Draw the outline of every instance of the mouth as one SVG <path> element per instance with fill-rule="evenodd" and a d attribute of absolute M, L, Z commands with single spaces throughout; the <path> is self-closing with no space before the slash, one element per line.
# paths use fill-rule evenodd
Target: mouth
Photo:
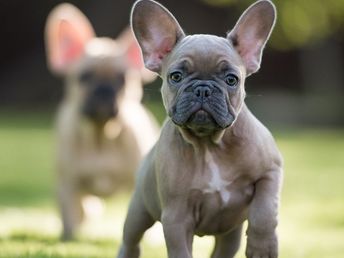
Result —
<path fill-rule="evenodd" d="M 204 126 L 214 123 L 214 124 L 216 123 L 215 121 L 209 113 L 203 109 L 199 109 L 199 110 L 192 114 L 188 120 L 188 124 L 193 124 L 202 125 L 206 125 Z"/>
<path fill-rule="evenodd" d="M 117 110 L 111 106 L 110 107 L 104 106 L 98 105 L 100 106 L 87 106 L 83 108 L 83 112 L 86 117 L 87 117 L 92 121 L 97 124 L 104 124 L 109 120 L 117 116 Z"/>
<path fill-rule="evenodd" d="M 222 129 L 221 128 L 216 122 L 212 116 L 208 112 L 203 109 L 199 109 L 199 110 L 193 113 L 187 121 L 185 125 L 185 127 L 191 130 L 196 135 L 200 137 L 204 137 L 210 135 L 214 132 L 214 131 Z"/>
<path fill-rule="evenodd" d="M 176 125 L 190 130 L 195 136 L 200 137 L 206 137 L 226 128 L 231 125 L 234 120 L 234 116 L 228 113 L 225 120 L 220 116 L 216 114 L 217 112 L 213 110 L 206 109 L 207 106 L 201 106 L 201 107 L 194 110 L 188 117 L 184 115 L 185 122 L 179 123 L 175 119 L 176 116 L 172 116 L 172 120 Z"/>
<path fill-rule="evenodd" d="M 191 102 L 189 108 L 187 109 L 178 110 L 178 108 L 170 115 L 173 121 L 176 125 L 190 128 L 190 129 L 195 127 L 202 128 L 211 129 L 209 128 L 218 129 L 224 129 L 231 125 L 234 120 L 234 116 L 228 110 L 227 105 L 221 105 L 218 103 L 211 104 L 209 103 L 195 103 Z"/>

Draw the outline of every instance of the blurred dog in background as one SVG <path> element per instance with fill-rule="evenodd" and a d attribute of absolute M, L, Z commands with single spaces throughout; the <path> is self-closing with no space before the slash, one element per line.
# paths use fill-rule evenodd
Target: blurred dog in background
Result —
<path fill-rule="evenodd" d="M 85 197 L 90 194 L 102 197 L 109 196 L 121 186 L 133 186 L 134 174 L 140 160 L 156 141 L 158 133 L 158 127 L 151 115 L 141 104 L 142 92 L 142 80 L 154 79 L 148 70 L 144 70 L 139 48 L 130 30 L 126 29 L 116 40 L 96 37 L 92 26 L 86 17 L 75 7 L 69 4 L 61 4 L 51 11 L 48 17 L 45 30 L 45 39 L 48 63 L 50 69 L 54 74 L 65 77 L 65 93 L 57 114 L 57 155 L 58 177 L 57 191 L 63 226 L 62 239 L 67 240 L 73 238 L 76 228 L 84 216 L 85 212 Z"/>

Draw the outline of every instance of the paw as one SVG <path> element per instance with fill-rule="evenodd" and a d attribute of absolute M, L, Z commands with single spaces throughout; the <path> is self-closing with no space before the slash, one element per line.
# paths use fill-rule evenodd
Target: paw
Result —
<path fill-rule="evenodd" d="M 277 258 L 278 256 L 278 242 L 277 237 L 275 233 L 272 234 L 262 235 L 260 235 L 248 234 L 247 240 L 246 255 L 247 258 Z"/>

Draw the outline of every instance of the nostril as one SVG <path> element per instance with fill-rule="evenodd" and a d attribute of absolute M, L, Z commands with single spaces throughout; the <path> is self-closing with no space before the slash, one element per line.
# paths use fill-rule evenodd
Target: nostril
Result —
<path fill-rule="evenodd" d="M 204 96 L 207 97 L 211 96 L 210 95 L 210 89 L 208 88 L 206 88 L 204 92 Z"/>
<path fill-rule="evenodd" d="M 195 94 L 198 98 L 199 97 L 201 96 L 201 89 L 197 88 L 196 87 Z"/>

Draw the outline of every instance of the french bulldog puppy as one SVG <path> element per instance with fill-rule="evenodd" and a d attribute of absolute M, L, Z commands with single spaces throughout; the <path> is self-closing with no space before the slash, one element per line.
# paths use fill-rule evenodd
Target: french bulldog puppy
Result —
<path fill-rule="evenodd" d="M 123 242 L 118 254 L 119 258 L 139 258 L 139 242 L 145 230 L 159 220 L 162 224 L 169 258 L 192 258 L 193 235 L 215 235 L 215 245 L 211 258 L 229 258 L 234 256 L 239 247 L 243 221 L 248 220 L 246 255 L 249 258 L 276 258 L 278 254 L 278 244 L 276 232 L 277 220 L 282 174 L 282 158 L 269 131 L 257 120 L 244 103 L 245 93 L 245 78 L 258 70 L 261 62 L 262 51 L 274 25 L 276 13 L 274 5 L 270 1 L 264 0 L 256 2 L 244 12 L 234 27 L 225 38 L 212 35 L 194 35 L 186 36 L 177 21 L 169 11 L 158 3 L 150 0 L 142 0 L 135 3 L 132 10 L 131 20 L 132 28 L 142 50 L 145 66 L 152 71 L 157 72 L 162 78 L 162 96 L 168 117 L 163 126 L 159 139 L 140 167 L 136 189 L 131 201 L 124 227 Z"/>
<path fill-rule="evenodd" d="M 53 73 L 64 77 L 65 83 L 65 94 L 57 113 L 57 163 L 58 171 L 57 184 L 58 198 L 63 224 L 63 239 L 67 240 L 73 238 L 77 226 L 81 221 L 84 215 L 83 204 L 84 197 L 89 194 L 104 197 L 110 195 L 121 186 L 133 187 L 134 174 L 141 159 L 156 141 L 158 134 L 158 125 L 151 115 L 140 103 L 142 96 L 142 79 L 151 76 L 151 72 L 143 70 L 143 65 L 139 47 L 130 29 L 125 30 L 116 40 L 96 37 L 93 29 L 87 18 L 75 7 L 69 4 L 61 4 L 52 10 L 47 20 L 45 31 L 45 39 L 48 63 L 49 68 Z"/>

